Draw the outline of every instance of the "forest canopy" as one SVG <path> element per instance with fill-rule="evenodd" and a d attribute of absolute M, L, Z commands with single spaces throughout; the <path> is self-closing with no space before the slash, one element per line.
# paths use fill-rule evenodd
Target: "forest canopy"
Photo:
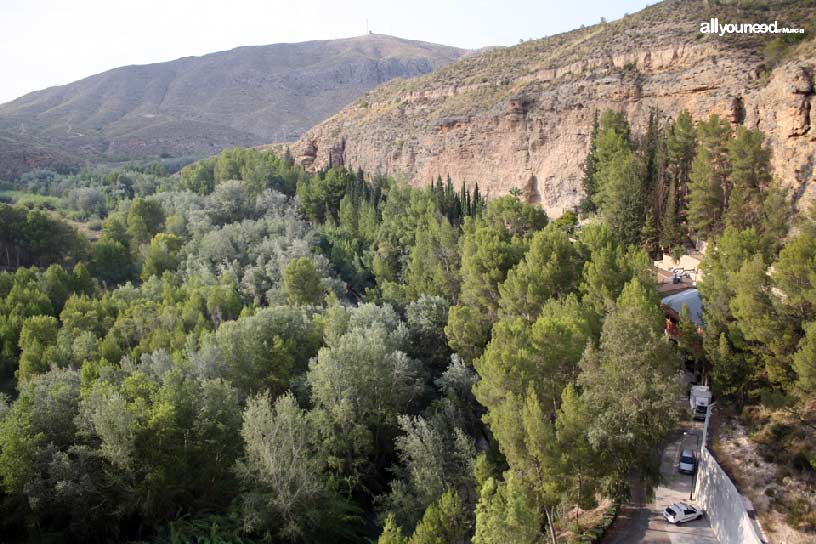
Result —
<path fill-rule="evenodd" d="M 339 166 L 309 175 L 286 154 L 236 148 L 185 167 L 178 172 L 90 169 L 66 176 L 41 170 L 24 177 L 24 188 L 54 209 L 0 206 L 0 464 L 0 532 L 22 541 L 85 542 L 494 542 L 498 533 L 517 543 L 553 542 L 577 533 L 571 515 L 626 496 L 634 481 L 653 483 L 659 473 L 659 444 L 672 427 L 682 389 L 683 362 L 691 356 L 705 357 L 718 392 L 749 403 L 769 389 L 783 393 L 790 407 L 814 392 L 816 330 L 809 287 L 814 271 L 813 222 L 784 244 L 788 201 L 772 179 L 762 132 L 732 127 L 715 116 L 695 123 L 686 112 L 668 121 L 655 112 L 644 134 L 636 134 L 622 114 L 610 110 L 598 116 L 585 166 L 585 202 L 554 222 L 517 193 L 486 200 L 475 183 L 438 178 L 419 188 Z M 704 354 L 693 350 L 696 331 L 677 344 L 668 341 L 651 268 L 653 258 L 694 244 L 707 239 Z"/>

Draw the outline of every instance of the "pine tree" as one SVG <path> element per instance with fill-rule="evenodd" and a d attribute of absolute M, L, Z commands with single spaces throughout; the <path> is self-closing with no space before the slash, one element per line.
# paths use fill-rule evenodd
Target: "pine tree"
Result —
<path fill-rule="evenodd" d="M 459 195 L 460 219 L 471 215 L 470 210 L 470 205 L 467 191 L 465 182 L 463 180 Z"/>
<path fill-rule="evenodd" d="M 642 169 L 638 159 L 621 132 L 613 128 L 604 128 L 599 134 L 597 182 L 597 191 L 595 199 L 599 211 L 618 239 L 626 245 L 639 245 L 641 233 L 646 212 L 644 208 Z"/>
<path fill-rule="evenodd" d="M 338 225 L 340 229 L 346 232 L 350 237 L 358 237 L 358 207 L 352 195 L 348 194 L 341 199 L 338 214 Z"/>
<path fill-rule="evenodd" d="M 727 121 L 713 114 L 708 120 L 699 122 L 697 133 L 699 140 L 696 156 L 692 162 L 689 176 L 688 217 L 689 227 L 700 236 L 706 237 L 722 232 L 725 207 L 727 201 L 728 179 L 727 143 L 731 130 Z"/>
<path fill-rule="evenodd" d="M 429 505 L 410 540 L 410 544 L 464 544 L 468 543 L 469 528 L 461 499 L 456 491 L 447 491 L 436 503 Z"/>
<path fill-rule="evenodd" d="M 408 539 L 403 534 L 401 529 L 397 524 L 395 517 L 393 513 L 389 513 L 387 517 L 381 534 L 378 540 L 378 544 L 408 544 Z"/>
<path fill-rule="evenodd" d="M 788 223 L 791 216 L 791 206 L 787 198 L 787 191 L 776 182 L 772 182 L 766 190 L 763 196 L 761 227 L 761 244 L 763 253 L 769 261 L 773 260 L 781 248 L 788 231 Z"/>
<path fill-rule="evenodd" d="M 282 160 L 285 166 L 290 167 L 294 166 L 294 159 L 292 155 L 289 147 L 287 146 L 283 155 Z"/>
<path fill-rule="evenodd" d="M 735 136 L 728 144 L 729 184 L 731 189 L 727 196 L 727 208 L 725 222 L 741 230 L 750 226 L 759 224 L 762 216 L 763 195 L 771 180 L 770 150 L 764 144 L 764 134 L 758 129 L 750 130 L 740 125 Z"/>
<path fill-rule="evenodd" d="M 634 279 L 625 286 L 613 308 L 604 320 L 599 347 L 590 346 L 584 351 L 578 383 L 582 389 L 582 399 L 589 413 L 590 428 L 588 432 L 590 444 L 598 452 L 599 462 L 612 481 L 624 487 L 634 468 L 643 475 L 655 477 L 659 475 L 660 458 L 653 453 L 664 435 L 674 428 L 673 415 L 677 410 L 677 399 L 681 389 L 679 377 L 680 362 L 672 345 L 665 341 L 663 317 L 659 308 L 655 303 L 656 295 L 651 281 L 646 285 Z"/>
<path fill-rule="evenodd" d="M 589 441 L 588 432 L 591 425 L 590 413 L 574 385 L 570 383 L 564 388 L 561 405 L 558 412 L 556 422 L 556 436 L 558 448 L 562 453 L 562 462 L 564 475 L 571 483 L 571 488 L 569 494 L 574 500 L 576 507 L 576 521 L 580 509 L 589 509 L 595 506 L 595 491 L 598 483 L 597 476 L 600 471 L 597 462 L 598 456 Z"/>
<path fill-rule="evenodd" d="M 530 243 L 530 248 L 522 261 L 508 272 L 506 280 L 498 287 L 501 295 L 500 306 L 503 315 L 519 316 L 529 321 L 534 321 L 547 301 L 553 298 L 562 298 L 577 289 L 579 279 L 574 272 L 580 268 L 580 258 L 578 252 L 565 233 L 554 224 L 550 224 L 547 228 L 535 234 Z"/>

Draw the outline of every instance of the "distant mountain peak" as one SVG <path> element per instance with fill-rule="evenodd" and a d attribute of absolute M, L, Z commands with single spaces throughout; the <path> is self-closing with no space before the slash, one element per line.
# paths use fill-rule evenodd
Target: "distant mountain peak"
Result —
<path fill-rule="evenodd" d="M 13 177 L 32 167 L 91 161 L 110 161 L 167 156 L 204 156 L 226 147 L 258 145 L 272 141 L 290 141 L 371 89 L 393 78 L 407 78 L 427 74 L 460 58 L 466 50 L 381 34 L 367 34 L 350 38 L 241 47 L 196 57 L 185 57 L 167 62 L 120 67 L 65 85 L 34 92 L 0 106 L 0 179 Z"/>

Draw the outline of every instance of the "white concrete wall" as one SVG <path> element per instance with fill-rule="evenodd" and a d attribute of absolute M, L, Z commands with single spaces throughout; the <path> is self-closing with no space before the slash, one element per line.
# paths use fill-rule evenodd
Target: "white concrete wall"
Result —
<path fill-rule="evenodd" d="M 743 498 L 732 481 L 710 453 L 707 447 L 703 446 L 698 467 L 696 487 L 698 503 L 703 507 L 713 529 L 721 544 L 760 544 L 764 542 L 756 525 L 747 512 Z"/>

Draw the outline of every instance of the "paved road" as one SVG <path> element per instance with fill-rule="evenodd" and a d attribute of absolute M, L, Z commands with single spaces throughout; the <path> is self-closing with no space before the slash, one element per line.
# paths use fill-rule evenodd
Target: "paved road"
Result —
<path fill-rule="evenodd" d="M 683 448 L 695 449 L 701 433 L 701 426 L 698 422 L 692 430 L 690 423 L 685 429 L 675 433 L 663 453 L 661 465 L 661 483 L 655 490 L 653 502 L 646 502 L 642 489 L 634 489 L 632 502 L 623 506 L 614 524 L 603 540 L 603 544 L 631 544 L 636 543 L 659 544 L 717 544 L 718 540 L 711 529 L 707 518 L 678 526 L 667 523 L 662 516 L 663 509 L 670 504 L 680 501 L 696 503 L 688 500 L 692 485 L 692 476 L 680 474 L 677 470 L 680 453 Z"/>

